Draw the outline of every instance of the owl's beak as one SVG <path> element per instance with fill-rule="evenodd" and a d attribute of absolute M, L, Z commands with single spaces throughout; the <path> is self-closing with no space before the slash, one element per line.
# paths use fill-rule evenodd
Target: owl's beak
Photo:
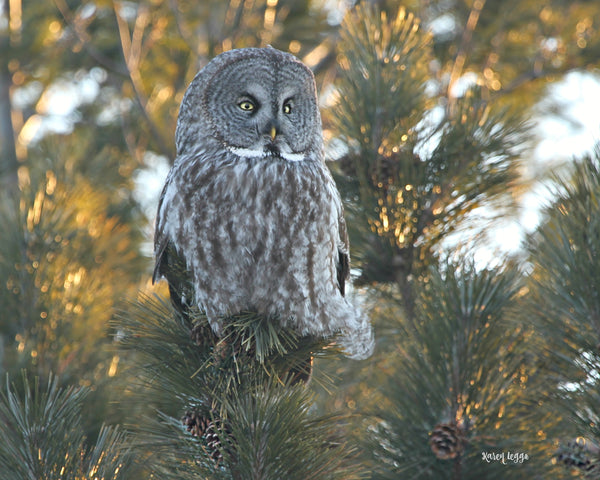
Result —
<path fill-rule="evenodd" d="M 279 129 L 279 125 L 278 121 L 274 118 L 270 119 L 269 120 L 263 128 L 262 132 L 265 136 L 269 135 L 272 144 L 274 142 L 277 135 Z"/>

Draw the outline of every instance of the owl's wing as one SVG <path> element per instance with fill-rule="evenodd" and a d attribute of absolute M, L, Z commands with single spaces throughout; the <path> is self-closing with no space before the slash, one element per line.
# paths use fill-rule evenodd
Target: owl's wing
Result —
<path fill-rule="evenodd" d="M 345 294 L 345 281 L 349 278 L 350 268 L 349 246 L 349 242 L 345 219 L 341 211 L 338 222 L 339 239 L 338 250 L 338 261 L 336 266 L 338 286 L 343 297 Z"/>
<path fill-rule="evenodd" d="M 176 310 L 185 315 L 190 306 L 192 300 L 193 292 L 191 281 L 185 260 L 178 252 L 176 245 L 169 237 L 166 232 L 165 225 L 165 215 L 161 214 L 165 197 L 165 192 L 168 187 L 169 183 L 167 182 L 160 197 L 156 225 L 154 241 L 155 262 L 155 266 L 152 279 L 153 283 L 157 282 L 161 276 L 165 277 L 168 284 L 171 301 Z"/>
<path fill-rule="evenodd" d="M 165 192 L 168 187 L 168 181 L 163 188 L 159 200 L 156 221 L 154 240 L 154 245 L 155 265 L 152 278 L 152 282 L 155 283 L 159 280 L 160 276 L 165 274 L 163 262 L 165 264 L 165 253 L 170 243 L 165 231 L 164 217 L 161 213 L 165 196 Z"/>

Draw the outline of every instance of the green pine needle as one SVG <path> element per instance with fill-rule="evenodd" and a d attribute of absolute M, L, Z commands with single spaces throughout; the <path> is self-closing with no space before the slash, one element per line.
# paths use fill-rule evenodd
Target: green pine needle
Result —
<path fill-rule="evenodd" d="M 84 388 L 59 388 L 58 377 L 50 377 L 45 385 L 37 377 L 32 386 L 23 372 L 22 383 L 12 385 L 7 377 L 5 388 L 0 393 L 0 470 L 4 480 L 75 480 L 81 478 L 103 478 L 107 480 L 129 479 L 133 469 L 133 458 L 129 453 L 124 432 L 114 428 L 103 427 L 95 443 L 89 443 L 83 432 L 82 419 L 82 407 L 87 398 L 88 390 Z"/>

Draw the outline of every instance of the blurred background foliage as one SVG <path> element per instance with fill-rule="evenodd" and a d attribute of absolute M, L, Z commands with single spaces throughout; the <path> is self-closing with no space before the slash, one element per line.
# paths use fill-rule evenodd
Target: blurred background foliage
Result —
<path fill-rule="evenodd" d="M 600 474 L 598 305 L 600 236 L 597 230 L 600 150 L 560 165 L 557 174 L 537 164 L 533 152 L 541 140 L 534 126 L 542 114 L 566 115 L 565 105 L 551 98 L 553 86 L 577 72 L 597 79 L 600 60 L 600 6 L 597 1 L 469 0 L 419 1 L 251 0 L 33 1 L 1 0 L 0 27 L 0 372 L 11 379 L 4 389 L 2 419 L 28 416 L 17 402 L 36 392 L 49 404 L 69 400 L 78 419 L 73 443 L 92 468 L 97 444 L 113 451 L 127 436 L 101 428 L 102 424 L 136 424 L 152 412 L 130 370 L 139 354 L 117 348 L 116 317 L 135 316 L 137 293 L 150 291 L 152 221 L 159 187 L 174 156 L 174 131 L 180 100 L 193 75 L 216 54 L 233 48 L 270 45 L 298 56 L 314 71 L 321 96 L 327 157 L 345 202 L 352 246 L 355 293 L 376 326 L 377 350 L 372 358 L 361 363 L 338 359 L 318 360 L 312 386 L 318 412 L 353 414 L 352 440 L 364 450 L 362 461 L 373 478 L 598 478 Z M 518 214 L 541 178 L 551 185 L 538 225 L 524 225 L 529 233 L 522 248 L 507 253 L 490 243 L 489 228 Z M 510 465 L 482 460 L 482 452 L 525 453 L 528 459 Z M 21 427 L 8 422 L 1 445 Z M 587 118 L 562 118 L 580 129 Z M 0 461 L 13 455 L 0 447 Z M 488 262 L 477 261 L 483 248 Z M 31 380 L 18 382 L 22 370 Z M 33 422 L 45 422 L 31 413 Z"/>

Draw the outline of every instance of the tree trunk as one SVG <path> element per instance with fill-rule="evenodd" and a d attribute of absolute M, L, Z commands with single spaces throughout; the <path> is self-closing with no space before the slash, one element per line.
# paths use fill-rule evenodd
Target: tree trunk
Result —
<path fill-rule="evenodd" d="M 12 111 L 10 97 L 10 89 L 12 82 L 11 76 L 8 67 L 8 53 L 10 46 L 10 30 L 7 28 L 0 32 L 0 50 L 1 54 L 0 67 L 0 184 L 5 192 L 8 189 L 13 191 L 18 188 L 18 178 L 17 174 L 18 166 L 18 162 L 16 153 L 14 131 L 12 121 Z M 3 0 L 3 8 L 5 15 L 10 16 L 9 11 L 9 4 L 8 0 Z"/>

